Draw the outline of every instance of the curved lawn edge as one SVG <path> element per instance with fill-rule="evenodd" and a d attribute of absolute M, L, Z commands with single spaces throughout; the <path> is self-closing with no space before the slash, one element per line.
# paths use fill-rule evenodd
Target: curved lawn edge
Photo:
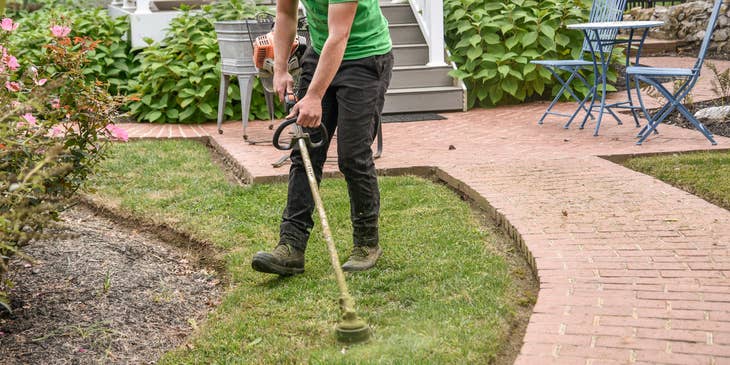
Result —
<path fill-rule="evenodd" d="M 358 300 L 358 304 L 363 303 L 361 306 L 366 307 L 373 303 L 368 303 L 368 301 L 372 302 L 373 298 L 378 296 L 377 291 L 383 288 L 377 289 L 378 274 L 373 274 L 375 275 L 368 278 L 360 277 L 351 277 L 350 281 L 356 281 L 352 284 L 355 288 L 359 288 L 360 291 L 365 290 L 365 294 L 360 293 Z M 449 203 L 442 202 L 441 205 L 431 206 L 420 204 L 419 206 L 418 202 L 407 202 L 406 205 L 397 209 L 404 209 L 419 210 L 416 215 L 419 216 L 429 217 L 437 213 L 438 210 L 447 210 L 452 209 L 453 202 L 457 202 L 459 199 L 452 195 L 451 197 L 447 197 Z M 206 358 L 205 356 L 212 355 L 216 352 L 215 348 L 206 349 L 204 352 L 196 351 L 197 355 L 191 357 L 183 355 L 186 351 L 184 347 L 181 354 L 179 351 L 174 352 L 172 357 L 169 356 L 165 358 L 170 362 L 191 362 L 200 361 Z M 463 285 L 450 284 L 459 289 L 468 291 L 470 286 L 477 286 L 484 285 L 485 282 L 489 282 L 493 279 L 488 277 L 477 278 L 477 274 L 468 274 L 468 270 L 463 270 L 463 278 L 458 278 L 458 280 L 466 280 L 462 282 Z M 448 189 L 440 188 L 438 186 L 428 182 L 419 183 L 411 178 L 406 178 L 403 183 L 407 188 L 412 189 L 416 189 L 419 191 L 419 195 L 422 190 L 426 190 L 430 189 L 438 193 L 436 195 L 443 195 L 444 191 L 448 191 Z M 418 349 L 413 348 L 416 343 L 414 343 L 406 337 L 401 337 L 399 341 L 397 337 L 393 337 L 391 336 L 389 340 L 385 341 L 393 344 L 396 348 L 391 348 L 390 351 L 396 350 L 401 353 L 410 351 Z M 235 246 L 230 246 L 225 249 L 230 250 L 228 260 L 229 270 L 231 264 L 235 265 L 239 265 L 243 262 L 240 261 L 247 259 L 248 253 L 243 255 L 245 257 L 238 257 L 233 259 L 229 256 L 236 255 L 242 248 L 243 247 Z M 270 294 L 275 292 L 271 290 L 271 285 L 273 285 L 280 290 L 285 290 L 287 285 L 286 283 L 292 281 L 284 281 L 278 280 L 272 281 L 268 280 L 258 284 L 264 284 L 267 295 L 272 295 Z M 460 356 L 469 355 L 463 358 L 472 358 L 475 360 L 481 358 L 473 353 L 468 352 L 474 350 L 469 350 L 467 344 L 464 345 L 464 349 L 459 348 L 459 346 L 455 345 L 449 345 L 445 342 L 444 345 L 449 346 L 453 346 L 453 348 L 447 348 L 448 352 L 461 352 Z M 511 363 L 519 350 L 519 346 L 516 346 L 512 340 L 507 356 L 511 360 L 507 360 L 503 355 L 498 355 L 499 359 L 498 363 Z M 267 340 L 266 338 L 260 339 L 262 337 L 257 337 L 255 338 L 251 338 L 248 342 L 244 344 L 238 343 L 236 346 L 245 350 L 251 348 L 255 348 L 259 343 L 266 344 Z M 328 274 L 326 274 L 324 278 L 320 278 L 322 271 L 322 266 L 316 263 L 312 265 L 308 261 L 308 271 L 310 267 L 315 266 L 312 270 L 315 274 L 315 281 L 319 280 L 323 280 L 329 285 L 331 280 L 327 279 Z M 383 327 L 383 322 L 378 323 L 378 316 L 380 316 L 380 313 L 368 313 L 371 317 L 372 321 L 376 326 L 380 325 L 380 328 L 376 327 L 376 335 L 379 331 L 383 335 L 387 335 L 388 327 Z M 509 339 L 517 338 L 521 341 L 523 334 L 523 330 L 517 330 L 514 328 L 506 328 L 502 332 L 508 335 L 504 338 L 511 338 Z M 315 334 L 315 336 L 321 336 L 323 330 L 327 332 L 331 329 L 327 328 L 322 329 L 320 324 L 313 327 L 307 323 L 308 331 L 313 331 Z M 531 305 L 534 301 L 534 297 L 525 299 L 526 298 L 519 298 L 509 297 L 522 306 L 527 306 Z M 346 209 L 340 209 L 340 206 L 346 206 L 347 201 L 345 200 L 339 199 L 339 201 L 335 202 L 336 209 L 328 208 L 328 214 L 332 211 L 336 212 L 341 210 L 350 211 Z M 166 210 L 171 204 L 173 206 L 183 204 L 188 204 L 183 201 L 187 198 L 183 197 L 179 199 L 173 199 L 165 203 Z M 322 361 L 332 361 L 332 358 L 327 359 L 329 355 L 321 353 L 319 355 L 314 353 L 314 356 L 309 358 L 312 362 L 318 359 Z M 160 215 L 159 212 L 154 212 L 154 211 L 146 215 L 147 219 L 158 220 L 162 219 L 164 222 L 164 215 Z M 455 273 L 447 273 L 448 275 L 443 278 L 438 278 L 440 283 L 442 279 L 443 280 L 449 280 L 454 278 L 452 277 L 457 277 L 462 276 L 462 271 L 459 271 Z M 308 318 L 307 321 L 313 321 L 316 323 L 328 323 L 332 324 L 334 323 L 332 318 L 325 318 L 325 322 L 322 322 L 322 318 Z M 204 344 L 199 342 L 200 334 L 193 339 L 191 346 L 194 348 L 201 349 Z M 459 327 L 461 331 L 468 335 L 471 327 L 468 323 L 461 323 L 456 327 Z M 232 277 L 234 281 L 240 278 L 241 275 L 245 276 L 249 274 L 243 270 L 243 272 L 238 269 L 235 270 L 237 271 L 232 273 Z M 213 209 L 209 207 L 206 207 L 205 201 L 198 199 L 195 203 L 196 207 L 204 210 L 207 209 Z M 327 307 L 331 306 L 332 302 L 332 298 L 329 298 L 329 295 L 326 295 L 326 297 L 322 303 L 318 303 L 318 305 Z M 413 329 L 417 334 L 424 329 L 422 327 L 419 331 L 418 321 L 422 321 L 420 317 L 417 322 L 414 318 Z M 438 250 L 431 249 L 430 251 L 426 250 L 439 259 L 445 256 L 441 252 L 439 256 Z M 465 255 L 461 251 L 456 253 L 468 258 L 471 255 L 480 255 L 476 253 L 477 252 L 481 252 L 485 248 L 481 248 L 474 253 Z M 237 303 L 241 303 L 241 299 L 244 299 L 240 296 L 241 292 L 233 295 L 239 298 L 233 298 L 231 302 Z M 448 221 L 445 219 L 443 219 L 437 223 L 439 224 L 443 224 L 446 226 L 439 228 L 445 231 L 448 231 L 449 227 L 449 223 L 444 223 L 441 221 Z M 253 194 L 259 194 L 261 188 L 249 187 L 244 190 L 253 191 Z M 372 355 L 368 355 L 359 359 L 366 361 L 375 361 Z M 396 180 L 385 179 L 384 182 L 385 185 L 391 185 L 396 184 Z M 390 254 L 395 257 L 403 254 L 406 252 L 398 252 L 391 249 Z M 483 346 L 489 343 L 488 347 L 494 348 L 494 343 L 489 344 L 490 340 L 488 338 L 484 338 L 484 342 L 487 343 L 480 345 Z M 222 315 L 221 313 L 213 314 L 213 320 L 221 320 Z M 128 151 L 124 156 L 125 159 L 136 159 L 137 157 L 128 155 L 130 151 Z M 406 274 L 410 272 L 407 267 L 394 271 L 397 272 L 401 271 Z M 334 314 L 332 308 L 325 308 L 329 312 L 325 314 L 329 317 Z M 249 315 L 254 315 L 252 316 L 260 315 L 260 312 L 255 311 L 252 307 L 253 312 L 248 311 Z M 374 281 L 376 282 L 376 287 L 367 288 L 369 282 Z M 474 233 L 478 235 L 472 237 L 485 237 L 480 235 L 486 234 L 490 234 L 490 232 L 484 232 L 480 233 Z M 423 301 L 417 298 L 418 294 L 416 292 L 414 299 L 416 304 Z M 480 305 L 476 305 L 476 303 L 479 303 L 478 297 L 474 297 L 476 308 L 477 309 L 481 308 Z M 340 182 L 336 182 L 326 181 L 326 185 L 336 184 L 334 185 L 341 184 Z M 230 349 L 233 344 L 229 343 L 227 344 L 221 344 L 221 345 Z M 278 212 L 279 208 L 278 203 L 273 204 L 268 204 L 275 207 Z M 346 363 L 348 362 L 347 358 L 343 358 L 337 361 Z M 185 226 L 189 223 L 181 222 L 183 229 L 190 228 Z M 405 280 L 404 283 L 408 283 L 408 278 L 407 276 L 404 278 L 400 278 L 400 280 Z M 317 283 L 307 282 L 305 286 L 311 286 L 312 284 L 316 285 Z M 468 315 L 483 315 L 478 311 Z M 521 275 L 531 276 L 531 274 L 525 272 L 530 270 L 528 269 Z M 462 209 L 462 213 L 464 212 L 463 209 L 470 210 L 465 204 L 464 207 L 458 209 Z M 431 344 L 431 346 L 436 346 L 441 349 L 441 344 Z M 396 210 L 397 205 L 392 207 L 387 211 Z M 329 265 L 324 265 L 324 270 L 326 273 Z M 501 317 L 509 317 L 506 312 L 501 315 Z M 417 276 L 425 274 L 422 272 L 417 274 L 414 272 L 413 274 Z M 350 351 L 354 351 L 356 353 L 361 352 L 356 348 Z M 386 267 L 382 270 L 385 272 L 391 271 Z M 457 318 L 457 322 L 459 313 L 455 313 L 453 317 Z M 423 322 L 426 323 L 428 322 L 428 318 L 423 318 Z M 475 247 L 487 247 L 480 243 L 480 244 Z M 136 189 L 133 187 L 129 187 L 125 186 L 125 189 Z M 154 196 L 156 197 L 161 193 L 157 192 L 154 192 L 151 194 L 158 194 Z M 385 199 L 395 199 L 398 197 L 387 197 Z M 386 291 L 381 291 L 381 294 L 385 293 L 387 294 L 389 290 L 384 290 Z M 276 356 L 271 358 L 268 358 L 268 360 L 276 360 Z M 319 259 L 313 257 L 312 261 L 315 262 Z M 493 250 L 493 248 L 487 248 L 487 252 Z M 446 238 L 440 238 L 436 237 L 437 240 L 443 240 Z M 410 251 L 406 251 L 409 255 L 414 253 Z M 320 256 L 325 256 L 318 253 L 313 255 Z M 424 339 L 430 337 L 430 335 L 425 337 L 418 337 Z M 133 208 L 129 210 L 133 211 L 140 207 Z M 242 320 L 245 319 L 240 317 L 235 320 Z M 381 337 L 380 341 L 383 341 L 383 338 L 388 338 L 387 336 L 385 337 Z M 493 354 L 489 356 L 494 359 L 495 354 Z M 433 360 L 437 360 L 440 358 L 436 357 L 437 358 L 430 358 Z M 164 200 L 168 197 L 158 197 Z M 471 294 L 465 294 L 468 299 Z M 434 297 L 434 303 L 439 301 Z M 224 302 L 223 306 L 226 306 L 226 301 L 224 298 Z M 469 264 L 465 259 L 467 266 L 474 264 Z M 382 349 L 387 353 L 389 350 L 387 349 Z M 153 174 L 156 172 L 148 172 L 148 174 Z M 377 314 L 375 318 L 372 317 L 373 314 Z M 459 294 L 454 294 L 458 297 L 462 295 Z M 328 188 L 325 184 L 324 188 L 328 190 Z M 200 232 L 191 234 L 194 236 Z M 511 275 L 514 276 L 514 272 L 507 275 Z M 409 185 L 416 183 L 413 187 Z M 339 190 L 344 190 L 341 186 Z M 223 192 L 223 195 L 228 194 L 228 193 Z M 137 212 L 133 214 L 139 214 L 139 210 Z M 479 231 L 484 231 L 481 227 Z M 418 240 L 417 236 L 414 236 L 416 240 Z M 477 242 L 482 242 L 480 238 Z M 486 311 L 490 311 L 485 307 L 484 307 Z M 350 361 L 352 361 L 353 357 L 350 357 Z M 332 198 L 332 194 L 330 193 L 330 198 Z M 432 233 L 429 232 L 429 238 Z M 448 236 L 449 231 L 445 233 Z M 278 298 L 277 300 L 282 300 L 282 298 Z M 303 314 L 307 315 L 305 310 Z M 265 246 L 269 245 L 268 241 Z M 222 360 L 219 356 L 217 359 Z M 207 172 L 203 172 L 201 173 L 207 174 Z M 278 192 L 275 194 L 279 194 L 282 192 Z M 119 202 L 123 202 L 122 198 Z M 433 210 L 430 214 L 429 210 Z M 416 286 L 424 284 L 416 284 Z M 235 287 L 232 291 L 236 291 Z M 403 312 L 407 314 L 407 310 Z M 484 322 L 485 326 L 488 322 Z M 474 335 L 478 335 L 477 333 L 473 333 Z M 222 350 L 222 348 L 218 348 L 218 350 Z M 410 355 L 418 355 L 414 353 Z M 422 358 L 422 360 L 426 360 L 426 358 Z M 429 189 L 428 186 L 433 186 Z M 396 294 L 401 294 L 403 293 L 397 293 L 396 290 Z M 449 295 L 453 294 L 458 292 L 454 292 Z M 263 361 L 263 358 L 258 360 Z M 345 219 L 346 222 L 350 220 Z M 430 260 L 428 264 L 432 263 Z M 231 301 L 229 299 L 229 306 Z M 171 189 L 175 190 L 172 186 Z M 470 215 L 473 214 L 466 212 Z M 225 320 L 231 319 L 230 317 Z M 160 141 L 155 143 L 161 143 Z M 259 188 L 259 191 L 255 190 Z M 445 195 L 451 195 L 450 193 Z M 337 198 L 332 200 L 338 200 Z M 458 215 L 454 215 L 455 218 Z M 457 220 L 461 220 L 458 217 Z M 321 246 L 318 243 L 317 246 Z M 367 294 L 368 291 L 371 294 Z M 399 299 L 397 302 L 401 302 Z M 463 318 L 469 318 L 468 316 Z M 439 338 L 438 336 L 433 338 Z M 210 346 L 210 343 L 206 344 Z M 365 351 L 365 348 L 361 349 Z M 287 351 L 285 349 L 281 351 Z M 302 288 L 296 289 L 301 290 Z M 329 188 L 331 191 L 331 186 Z M 484 261 L 485 263 L 489 261 Z M 244 280 L 249 280 L 249 278 Z M 471 280 L 473 282 L 468 282 Z M 459 308 L 458 306 L 454 308 Z M 275 218 L 278 220 L 278 217 Z M 488 266 L 492 264 L 486 265 Z M 431 273 L 427 273 L 427 275 Z M 479 279 L 475 281 L 475 279 Z M 319 310 L 321 311 L 321 307 Z M 435 329 L 431 329 L 430 331 Z M 279 358 L 280 360 L 283 358 Z M 289 358 L 290 360 L 293 358 Z M 152 189 L 151 187 L 148 188 Z"/>

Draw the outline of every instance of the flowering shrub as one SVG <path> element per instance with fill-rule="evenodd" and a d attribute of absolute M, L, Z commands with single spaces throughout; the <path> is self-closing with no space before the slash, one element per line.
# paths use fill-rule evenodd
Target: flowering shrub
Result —
<path fill-rule="evenodd" d="M 50 42 L 43 46 L 43 55 L 39 64 L 29 64 L 13 55 L 6 45 L 7 38 L 20 28 L 13 20 L 6 18 L 0 22 L 0 152 L 0 278 L 7 269 L 7 259 L 14 254 L 22 254 L 20 249 L 30 241 L 44 236 L 44 229 L 58 219 L 58 213 L 67 207 L 72 196 L 78 190 L 103 156 L 106 144 L 112 139 L 127 140 L 127 134 L 113 123 L 119 100 L 109 95 L 102 83 L 88 81 L 84 73 L 88 55 L 99 43 L 86 37 L 70 37 L 72 30 L 67 24 L 55 24 L 47 30 L 52 37 Z M 2 289 L 7 283 L 0 285 L 0 305 L 6 303 Z"/>

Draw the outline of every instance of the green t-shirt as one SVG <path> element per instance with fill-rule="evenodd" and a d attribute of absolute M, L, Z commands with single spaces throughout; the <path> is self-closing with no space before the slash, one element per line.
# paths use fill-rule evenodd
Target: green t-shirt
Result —
<path fill-rule="evenodd" d="M 357 1 L 358 5 L 343 59 L 348 60 L 360 59 L 371 56 L 384 54 L 390 51 L 392 46 L 387 22 L 380 8 L 379 0 L 302 0 L 305 7 L 312 45 L 317 53 L 321 54 L 325 42 L 328 36 L 328 4 Z"/>

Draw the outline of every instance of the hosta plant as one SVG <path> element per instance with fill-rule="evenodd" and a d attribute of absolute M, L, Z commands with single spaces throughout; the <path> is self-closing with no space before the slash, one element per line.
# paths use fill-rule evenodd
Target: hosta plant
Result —
<path fill-rule="evenodd" d="M 451 74 L 465 81 L 469 90 L 468 99 L 469 106 L 480 105 L 493 105 L 523 101 L 529 98 L 544 97 L 557 93 L 560 87 L 548 70 L 530 63 L 533 59 L 569 59 L 582 57 L 583 34 L 579 31 L 565 29 L 565 25 L 587 21 L 590 2 L 585 0 L 511 0 L 501 1 L 479 0 L 445 0 L 445 27 L 446 39 L 454 61 L 459 67 Z M 586 95 L 588 89 L 576 83 L 578 94 Z M 616 81 L 616 72 L 612 71 L 607 75 L 610 81 Z M 592 71 L 587 71 L 586 75 L 590 80 Z"/>
<path fill-rule="evenodd" d="M 220 59 L 216 35 L 213 24 L 219 20 L 234 20 L 250 18 L 263 9 L 256 7 L 253 2 L 241 0 L 220 1 L 203 8 L 202 13 L 186 10 L 171 22 L 167 35 L 161 44 L 154 44 L 142 50 L 138 57 L 140 61 L 142 70 L 137 81 L 132 86 L 135 92 L 132 96 L 133 101 L 129 105 L 131 113 L 139 120 L 157 123 L 201 123 L 216 119 L 220 78 Z M 262 88 L 256 80 L 251 104 L 250 119 L 266 119 L 268 116 Z M 240 102 L 240 94 L 238 84 L 234 81 L 229 88 L 225 114 L 228 119 L 237 119 L 241 117 Z"/>

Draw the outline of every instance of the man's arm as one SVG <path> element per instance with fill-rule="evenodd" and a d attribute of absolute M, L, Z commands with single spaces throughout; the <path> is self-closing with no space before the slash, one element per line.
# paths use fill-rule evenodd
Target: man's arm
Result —
<path fill-rule="evenodd" d="M 350 34 L 351 29 L 357 9 L 358 1 L 330 4 L 328 10 L 328 37 L 323 47 L 315 73 L 305 96 L 296 105 L 292 110 L 291 116 L 299 114 L 297 123 L 305 127 L 315 127 L 319 126 L 322 113 L 321 105 L 323 96 L 337 72 L 341 64 Z"/>
<path fill-rule="evenodd" d="M 292 92 L 293 82 L 291 75 L 288 72 L 288 62 L 290 55 L 292 43 L 296 34 L 298 7 L 298 0 L 277 0 L 276 20 L 274 30 L 274 86 L 279 98 L 283 101 L 286 92 Z"/>

